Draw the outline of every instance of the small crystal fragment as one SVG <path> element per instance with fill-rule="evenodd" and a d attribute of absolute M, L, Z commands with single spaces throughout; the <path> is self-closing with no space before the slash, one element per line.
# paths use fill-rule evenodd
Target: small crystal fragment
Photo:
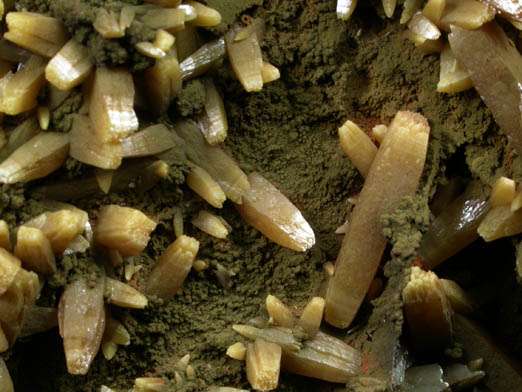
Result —
<path fill-rule="evenodd" d="M 226 199 L 226 195 L 225 194 L 217 182 L 203 168 L 196 166 L 189 173 L 186 181 L 188 186 L 211 205 L 216 208 L 222 208 L 223 204 Z"/>
<path fill-rule="evenodd" d="M 354 11 L 357 4 L 357 0 L 337 0 L 337 4 L 336 8 L 337 18 L 340 19 L 344 20 L 348 20 Z"/>
<path fill-rule="evenodd" d="M 269 63 L 264 61 L 263 64 L 261 72 L 262 72 L 262 76 L 263 84 L 269 83 L 273 81 L 278 80 L 280 77 L 280 72 L 278 68 L 273 65 Z"/>
<path fill-rule="evenodd" d="M 193 218 L 191 222 L 192 224 L 204 232 L 210 235 L 220 239 L 225 239 L 228 234 L 228 230 L 219 218 L 213 214 L 207 211 L 201 210 L 196 217 Z"/>
<path fill-rule="evenodd" d="M 148 302 L 147 297 L 131 286 L 127 284 L 111 278 L 106 277 L 104 297 L 105 296 L 108 302 L 118 306 L 136 309 L 142 309 L 146 307 Z"/>
<path fill-rule="evenodd" d="M 153 43 L 144 41 L 146 42 L 140 42 L 135 45 L 136 48 L 139 53 L 143 55 L 151 58 L 158 59 L 165 57 L 166 55 L 165 51 L 164 51 L 153 44 Z"/>
<path fill-rule="evenodd" d="M 246 350 L 247 350 L 245 346 L 242 342 L 237 342 L 227 348 L 226 355 L 234 359 L 241 360 L 245 360 L 246 356 Z"/>

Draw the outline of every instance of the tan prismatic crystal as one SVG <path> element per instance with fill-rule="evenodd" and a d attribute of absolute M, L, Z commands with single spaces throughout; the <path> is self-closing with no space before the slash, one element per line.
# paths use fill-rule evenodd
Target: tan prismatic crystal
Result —
<path fill-rule="evenodd" d="M 50 111 L 48 107 L 44 106 L 38 106 L 37 111 L 37 117 L 40 128 L 44 131 L 48 129 L 50 121 Z"/>
<path fill-rule="evenodd" d="M 156 227 L 156 222 L 149 218 L 139 210 L 132 208 L 115 205 L 108 205 L 101 208 L 98 216 L 98 220 L 94 230 L 94 241 L 110 249 L 118 250 L 122 257 L 126 258 L 139 254 L 146 246 L 150 239 L 150 234 Z"/>
<path fill-rule="evenodd" d="M 198 124 L 205 138 L 211 146 L 224 141 L 227 135 L 228 127 L 228 122 L 223 100 L 217 90 L 213 81 L 209 78 L 203 79 L 206 92 L 206 96 L 204 106 L 204 111 L 197 117 Z"/>
<path fill-rule="evenodd" d="M 178 238 L 183 235 L 184 231 L 183 222 L 183 217 L 181 209 L 177 207 L 175 210 L 174 214 L 173 223 L 173 230 L 174 228 L 175 237 Z"/>
<path fill-rule="evenodd" d="M 522 56 L 504 31 L 494 22 L 490 22 L 472 31 L 452 25 L 451 32 L 447 37 L 457 60 L 467 69 L 475 87 L 482 99 L 491 111 L 495 120 L 519 155 L 522 154 L 522 125 L 519 119 L 521 115 L 521 104 L 520 85 L 522 81 Z M 495 78 L 490 77 L 495 74 Z"/>
<path fill-rule="evenodd" d="M 166 52 L 156 46 L 153 43 L 145 41 L 144 42 L 140 42 L 135 45 L 136 50 L 141 54 L 148 57 L 156 59 L 160 59 L 166 56 Z"/>
<path fill-rule="evenodd" d="M 148 68 L 145 72 L 146 89 L 152 105 L 152 109 L 156 114 L 160 114 L 166 111 L 171 102 L 178 93 L 181 88 L 182 80 L 180 65 L 176 53 L 176 48 L 174 45 L 167 53 L 165 57 L 157 60 L 154 66 Z"/>
<path fill-rule="evenodd" d="M 412 341 L 416 349 L 428 352 L 435 352 L 440 351 L 450 343 L 452 338 L 452 317 L 453 311 L 437 276 L 432 271 L 424 271 L 418 267 L 411 267 L 410 280 L 403 290 L 402 295 L 403 299 L 405 316 Z"/>
<path fill-rule="evenodd" d="M 36 273 L 20 269 L 13 280 L 7 291 L 0 296 L 0 322 L 3 331 L 9 343 L 10 347 L 15 343 L 16 339 L 20 336 L 24 322 L 30 311 L 34 305 L 39 294 L 40 288 L 39 280 Z"/>
<path fill-rule="evenodd" d="M 160 378 L 152 377 L 143 377 L 141 378 L 136 378 L 135 383 L 134 392 L 162 392 L 167 391 L 168 386 L 166 385 L 165 381 Z"/>
<path fill-rule="evenodd" d="M 426 54 L 439 53 L 442 51 L 444 44 L 441 38 L 434 40 L 428 39 L 408 29 L 405 33 L 405 37 L 414 43 L 416 47 Z"/>
<path fill-rule="evenodd" d="M 213 41 L 207 43 L 202 46 L 183 60 L 180 65 L 183 81 L 190 79 L 203 74 L 210 70 L 218 67 L 222 62 L 226 54 L 225 37 L 221 37 Z"/>
<path fill-rule="evenodd" d="M 379 125 L 375 125 L 372 129 L 372 133 L 376 141 L 380 144 L 381 144 L 388 129 L 388 127 L 386 125 L 382 124 L 377 124 Z"/>
<path fill-rule="evenodd" d="M 377 148 L 371 140 L 356 124 L 349 120 L 347 120 L 338 130 L 340 142 L 341 146 L 352 162 L 356 167 L 363 177 L 366 177 L 370 168 L 372 162 L 377 152 Z"/>
<path fill-rule="evenodd" d="M 278 345 L 259 338 L 253 343 L 247 345 L 246 364 L 247 378 L 253 389 L 261 391 L 267 391 L 276 389 L 278 384 L 281 362 L 282 348 Z"/>
<path fill-rule="evenodd" d="M 229 60 L 236 75 L 247 92 L 253 92 L 261 90 L 263 86 L 262 73 L 263 61 L 260 47 L 260 43 L 256 34 L 250 34 L 250 36 L 240 41 L 234 41 L 236 34 L 241 30 L 236 24 L 225 35 L 226 47 L 228 54 Z"/>
<path fill-rule="evenodd" d="M 181 4 L 181 0 L 145 0 L 146 3 L 149 3 L 154 4 L 160 6 L 169 8 L 170 7 L 176 7 L 180 5 Z"/>
<path fill-rule="evenodd" d="M 104 356 L 107 360 L 111 360 L 115 355 L 119 345 L 126 346 L 130 344 L 130 335 L 126 328 L 119 322 L 113 318 L 106 314 L 106 325 L 101 344 L 102 351 Z"/>
<path fill-rule="evenodd" d="M 88 216 L 86 212 L 76 208 L 72 209 L 66 209 L 50 212 L 46 212 L 28 221 L 23 225 L 40 229 L 50 241 L 53 251 L 58 254 L 63 252 L 68 246 L 71 241 L 80 234 L 84 232 L 88 220 Z"/>
<path fill-rule="evenodd" d="M 495 11 L 482 2 L 475 0 L 448 0 L 444 11 L 438 25 L 445 31 L 449 32 L 451 25 L 469 30 L 473 30 L 494 19 L 495 15 Z"/>
<path fill-rule="evenodd" d="M 87 48 L 83 45 L 79 43 L 73 38 L 67 42 L 53 58 L 48 63 L 45 70 L 45 77 L 54 86 L 61 90 L 68 90 L 79 85 L 90 75 L 94 65 L 94 61 Z"/>
<path fill-rule="evenodd" d="M 93 360 L 99 350 L 105 327 L 106 317 L 103 298 L 105 279 L 100 277 L 92 288 L 84 278 L 74 281 L 67 286 L 60 300 L 58 312 L 59 328 L 63 341 L 68 371 L 75 375 L 85 375 L 88 371 Z"/>
<path fill-rule="evenodd" d="M 193 20 L 189 22 L 196 26 L 202 27 L 206 27 L 217 26 L 221 21 L 221 14 L 216 10 L 212 8 L 208 7 L 201 3 L 196 1 L 189 0 L 183 3 L 193 6 L 196 10 L 197 17 Z"/>
<path fill-rule="evenodd" d="M 55 256 L 49 240 L 40 229 L 22 226 L 18 229 L 17 236 L 17 242 L 13 253 L 21 260 L 23 265 L 26 269 L 31 270 L 43 275 L 52 275 L 56 270 Z"/>
<path fill-rule="evenodd" d="M 14 388 L 13 383 L 6 365 L 3 358 L 0 358 L 0 391 L 5 392 L 14 392 Z"/>
<path fill-rule="evenodd" d="M 288 307 L 281 301 L 276 297 L 272 295 L 268 295 L 266 299 L 266 307 L 269 315 L 273 320 L 275 325 L 287 328 L 291 328 L 294 326 L 295 320 L 293 315 Z"/>
<path fill-rule="evenodd" d="M 36 135 L 40 131 L 39 126 L 34 116 L 31 116 L 16 127 L 15 129 L 11 131 L 8 138 L 7 143 L 0 151 L 0 162 L 2 162 L 12 154 L 16 150 Z"/>
<path fill-rule="evenodd" d="M 408 25 L 408 28 L 415 33 L 427 39 L 432 40 L 437 40 L 441 35 L 440 29 L 436 25 L 420 12 L 417 12 L 411 19 Z"/>
<path fill-rule="evenodd" d="M 393 15 L 397 4 L 397 0 L 382 0 L 382 4 L 384 11 L 385 15 L 389 18 L 391 18 Z"/>
<path fill-rule="evenodd" d="M 172 8 L 164 9 L 166 8 L 155 7 L 146 12 L 140 19 L 145 24 L 152 29 L 163 29 L 171 33 L 184 29 L 186 19 L 185 10 L 179 8 Z"/>
<path fill-rule="evenodd" d="M 108 194 L 112 185 L 112 182 L 115 170 L 111 169 L 97 169 L 96 172 L 96 178 L 99 188 L 106 194 Z"/>
<path fill-rule="evenodd" d="M 329 281 L 326 297 L 325 318 L 327 322 L 339 328 L 345 328 L 349 326 L 356 314 L 373 280 L 381 260 L 387 242 L 382 234 L 379 220 L 382 215 L 394 212 L 403 197 L 415 193 L 424 165 L 429 135 L 429 126 L 427 120 L 420 114 L 400 110 L 396 115 L 389 127 L 388 131 L 375 157 L 359 197 L 359 201 L 351 214 L 349 227 L 342 244 L 336 263 L 334 276 Z"/>
<path fill-rule="evenodd" d="M 172 137 L 172 133 L 164 124 L 154 124 L 138 132 L 134 133 L 121 141 L 122 153 L 123 158 L 131 158 L 148 156 L 157 154 L 176 146 Z"/>
<path fill-rule="evenodd" d="M 522 207 L 522 185 L 519 185 L 517 188 L 516 193 L 512 201 L 511 206 L 511 211 L 514 212 L 518 210 Z"/>
<path fill-rule="evenodd" d="M 20 260 L 3 248 L 0 248 L 0 295 L 4 293 L 7 290 L 14 280 L 17 274 L 21 268 L 21 264 Z"/>
<path fill-rule="evenodd" d="M 69 138 L 67 134 L 55 132 L 45 132 L 37 135 L 21 146 L 8 158 L 0 164 L 0 182 L 10 184 L 24 181 L 28 181 L 44 177 L 61 167 L 68 155 L 69 149 Z"/>
<path fill-rule="evenodd" d="M 210 146 L 207 142 L 196 124 L 190 121 L 178 121 L 174 126 L 176 133 L 186 143 L 182 146 L 190 161 L 206 170 L 220 186 L 227 197 L 235 203 L 242 203 L 242 195 L 250 189 L 250 185 L 246 175 L 232 158 L 218 146 Z"/>
<path fill-rule="evenodd" d="M 490 194 L 490 204 L 492 208 L 500 206 L 511 206 L 512 203 L 515 197 L 516 189 L 516 185 L 515 181 L 503 176 L 498 178 L 493 187 Z"/>
<path fill-rule="evenodd" d="M 233 330 L 239 334 L 249 339 L 254 340 L 258 338 L 277 344 L 282 347 L 285 351 L 298 352 L 302 347 L 302 343 L 296 340 L 291 329 L 279 327 L 272 327 L 260 329 L 249 325 L 239 325 L 237 324 L 232 326 Z"/>
<path fill-rule="evenodd" d="M 3 220 L 0 220 L 0 247 L 1 247 L 9 251 L 11 250 L 11 243 L 9 229 L 7 222 Z"/>
<path fill-rule="evenodd" d="M 463 68 L 456 58 L 450 46 L 447 43 L 442 50 L 440 58 L 440 77 L 437 86 L 437 91 L 447 93 L 456 93 L 464 91 L 473 87 L 473 83 L 467 70 Z"/>
<path fill-rule="evenodd" d="M 226 355 L 234 359 L 239 360 L 245 360 L 246 356 L 246 350 L 247 350 L 245 346 L 242 342 L 237 342 L 227 348 Z"/>
<path fill-rule="evenodd" d="M 121 165 L 123 151 L 120 141 L 104 142 L 100 141 L 94 131 L 87 116 L 79 115 L 74 115 L 72 128 L 70 132 L 70 156 L 79 161 L 103 169 L 116 169 Z"/>
<path fill-rule="evenodd" d="M 211 205 L 216 208 L 222 208 L 227 196 L 225 194 L 217 182 L 202 168 L 198 166 L 194 166 L 188 175 L 186 181 L 188 186 Z"/>
<path fill-rule="evenodd" d="M 59 20 L 55 18 L 45 16 L 41 14 L 29 12 L 11 12 L 6 15 L 8 30 L 4 35 L 4 38 L 32 52 L 43 56 L 50 57 L 54 56 L 68 40 L 68 33 L 64 24 Z"/>
<path fill-rule="evenodd" d="M 322 321 L 325 303 L 324 298 L 318 297 L 314 297 L 309 301 L 304 310 L 297 324 L 297 325 L 301 327 L 306 331 L 308 335 L 308 339 L 313 339 L 316 335 L 319 330 Z"/>
<path fill-rule="evenodd" d="M 311 248 L 315 243 L 315 235 L 312 229 L 299 210 L 273 185 L 258 173 L 254 172 L 247 177 L 250 184 L 250 190 L 243 195 L 243 203 L 234 205 L 244 219 L 268 238 L 282 246 L 298 251 L 304 252 Z"/>
<path fill-rule="evenodd" d="M 346 383 L 349 378 L 361 372 L 362 356 L 360 352 L 342 341 L 334 337 L 319 331 L 314 339 L 305 341 L 302 349 L 296 352 L 293 352 L 283 349 L 282 364 L 283 369 L 293 373 L 330 382 L 341 383 Z"/>
<path fill-rule="evenodd" d="M 90 103 L 90 118 L 93 130 L 100 142 L 115 142 L 127 136 L 133 131 L 138 130 L 138 120 L 133 108 L 134 102 L 134 84 L 131 72 L 123 68 L 111 69 L 103 67 L 98 67 L 95 72 L 95 76 Z"/>
<path fill-rule="evenodd" d="M 191 223 L 202 231 L 214 237 L 221 239 L 225 239 L 229 234 L 228 230 L 221 220 L 215 215 L 207 211 L 201 210 L 203 211 L 199 211 L 198 215 L 192 219 Z"/>
<path fill-rule="evenodd" d="M 32 306 L 25 319 L 21 333 L 21 337 L 31 336 L 31 335 L 47 331 L 57 326 L 58 324 L 57 309 L 53 307 L 41 307 L 36 305 Z"/>
<path fill-rule="evenodd" d="M 420 8 L 423 2 L 423 0 L 405 0 L 403 6 L 403 11 L 401 15 L 400 22 L 400 24 L 404 24 L 408 22 L 411 18 Z"/>
<path fill-rule="evenodd" d="M 124 33 L 127 28 L 130 27 L 135 17 L 135 11 L 134 7 L 130 6 L 123 6 L 123 7 L 120 12 L 119 18 L 119 22 L 120 28 Z"/>
<path fill-rule="evenodd" d="M 262 72 L 262 76 L 263 84 L 269 83 L 273 81 L 278 80 L 280 77 L 280 72 L 278 68 L 273 65 L 269 63 L 264 61 L 263 66 L 261 72 Z"/>
<path fill-rule="evenodd" d="M 439 279 L 440 284 L 444 292 L 452 307 L 455 311 L 459 313 L 468 314 L 472 312 L 474 307 L 472 301 L 469 296 L 462 287 L 458 285 L 455 281 L 444 279 Z"/>
<path fill-rule="evenodd" d="M 357 4 L 357 0 L 337 0 L 336 10 L 337 18 L 345 21 L 349 19 L 354 11 Z"/>
<path fill-rule="evenodd" d="M 0 353 L 5 352 L 9 347 L 9 343 L 5 334 L 2 329 L 1 324 L 0 326 Z M 1 380 L 0 381 L 0 389 L 1 387 Z M 1 379 L 1 375 L 0 374 L 0 379 Z"/>
<path fill-rule="evenodd" d="M 428 0 L 425 5 L 422 12 L 429 19 L 433 22 L 436 23 L 439 21 L 444 11 L 446 4 L 446 0 Z"/>
<path fill-rule="evenodd" d="M 167 301 L 173 297 L 179 289 L 188 275 L 191 269 L 199 248 L 199 243 L 196 239 L 183 235 L 174 241 L 164 252 L 154 266 L 150 274 L 149 279 L 146 285 L 146 293 L 157 296 Z"/>
<path fill-rule="evenodd" d="M 164 52 L 168 52 L 173 46 L 175 42 L 175 37 L 167 31 L 160 29 L 159 28 L 156 32 L 156 36 L 154 41 L 153 44 Z"/>
<path fill-rule="evenodd" d="M 105 280 L 105 292 L 104 294 L 108 302 L 118 306 L 136 309 L 142 309 L 146 307 L 148 303 L 147 297 L 133 287 L 127 284 L 114 279 L 106 277 Z"/>
<path fill-rule="evenodd" d="M 33 54 L 27 61 L 22 69 L 15 73 L 9 72 L 0 79 L 0 112 L 11 115 L 16 115 L 34 108 L 37 106 L 37 99 L 40 89 L 45 83 L 45 79 L 44 75 L 46 63 L 42 57 Z"/>
<path fill-rule="evenodd" d="M 119 20 L 119 16 L 113 11 L 109 11 L 104 8 L 99 8 L 94 21 L 93 24 L 94 29 L 103 37 L 108 39 L 113 38 L 120 38 L 124 36 L 125 32 L 121 25 Z"/>
<path fill-rule="evenodd" d="M 478 234 L 487 242 L 493 241 L 497 239 L 518 234 L 522 232 L 522 208 L 515 211 L 516 212 L 511 211 L 511 206 L 500 206 L 490 210 L 479 225 L 477 229 Z"/>

